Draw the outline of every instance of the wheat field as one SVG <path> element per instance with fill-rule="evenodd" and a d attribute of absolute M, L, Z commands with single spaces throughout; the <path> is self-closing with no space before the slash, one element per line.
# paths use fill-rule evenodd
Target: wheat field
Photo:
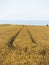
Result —
<path fill-rule="evenodd" d="M 32 26 L 18 25 L 0 25 L 0 65 L 49 65 L 49 26 Z"/>

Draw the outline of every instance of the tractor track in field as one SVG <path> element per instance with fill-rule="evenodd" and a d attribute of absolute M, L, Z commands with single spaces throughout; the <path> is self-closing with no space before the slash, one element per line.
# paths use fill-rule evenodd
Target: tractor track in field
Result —
<path fill-rule="evenodd" d="M 11 37 L 7 44 L 8 44 L 8 47 L 12 49 L 13 47 L 14 49 L 14 47 L 13 43 L 19 34 L 23 28 L 21 28 L 15 35 Z"/>
<path fill-rule="evenodd" d="M 13 36 L 12 36 L 6 44 L 7 44 L 9 51 L 8 52 L 6 51 L 4 52 L 2 56 L 3 56 L 4 59 L 2 60 L 0 60 L 2 63 L 2 65 L 5 59 L 7 55 L 8 57 L 8 55 L 11 51 L 11 50 L 16 48 L 14 47 L 13 43 L 19 34 L 23 28 L 23 27 Z M 1 54 L 2 54 L 2 53 L 1 52 Z"/>
<path fill-rule="evenodd" d="M 7 43 L 9 48 L 12 49 L 14 48 L 15 49 L 14 45 L 13 44 L 13 43 L 21 31 L 25 26 L 23 26 L 16 34 L 9 39 L 8 43 Z M 27 31 L 29 35 L 32 42 L 35 43 L 37 42 L 35 40 L 32 36 L 32 35 L 28 29 L 25 31 Z"/>
<path fill-rule="evenodd" d="M 33 43 L 37 43 L 33 37 L 32 36 L 32 35 L 28 29 L 27 28 L 28 35 L 29 33 L 30 38 Z"/>
<path fill-rule="evenodd" d="M 2 64 L 6 58 L 11 52 L 11 50 L 15 49 L 14 50 L 16 49 L 13 44 L 13 43 L 17 38 L 20 33 L 24 27 L 26 28 L 26 32 L 28 32 L 28 34 L 32 42 L 32 43 L 36 44 L 37 43 L 33 36 L 32 35 L 29 29 L 28 30 L 26 26 L 23 26 L 15 35 L 11 37 L 7 43 L 8 49 L 11 49 L 9 51 L 5 52 L 4 58 L 3 61 L 1 59 Z M 27 51 L 27 47 L 25 47 L 25 53 Z"/>

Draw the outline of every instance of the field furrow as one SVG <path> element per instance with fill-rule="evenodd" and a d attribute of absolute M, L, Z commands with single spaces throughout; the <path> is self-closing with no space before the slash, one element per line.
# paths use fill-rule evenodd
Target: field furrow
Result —
<path fill-rule="evenodd" d="M 15 35 L 11 37 L 7 44 L 8 44 L 8 47 L 12 48 L 10 49 L 14 48 L 13 43 L 17 37 L 20 33 L 22 29 L 22 28 L 18 31 L 17 31 Z"/>
<path fill-rule="evenodd" d="M 5 58 L 9 54 L 9 52 L 12 52 L 9 50 L 8 45 L 9 45 L 9 40 L 10 40 L 10 44 L 11 44 L 11 39 L 12 37 L 15 37 L 15 34 L 17 36 L 19 32 L 18 31 L 20 31 L 21 28 L 24 26 L 14 26 L 15 25 L 7 26 L 2 28 L 2 31 L 1 32 L 3 31 L 4 33 L 1 33 L 1 35 L 0 35 L 0 64 L 2 62 L 2 65 Z M 12 39 L 13 41 L 15 41 Z M 4 29 L 6 29 L 4 30 Z M 17 34 L 17 35 L 16 34 Z M 12 46 L 11 47 L 12 47 Z"/>
<path fill-rule="evenodd" d="M 29 33 L 30 38 L 33 43 L 37 43 L 36 42 L 29 30 L 27 28 L 28 35 Z"/>

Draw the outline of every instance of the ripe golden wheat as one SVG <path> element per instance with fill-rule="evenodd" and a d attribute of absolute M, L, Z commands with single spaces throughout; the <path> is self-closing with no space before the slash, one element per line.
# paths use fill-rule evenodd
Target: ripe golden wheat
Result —
<path fill-rule="evenodd" d="M 0 65 L 49 65 L 49 27 L 45 26 L 25 26 L 11 25 L 0 25 Z"/>

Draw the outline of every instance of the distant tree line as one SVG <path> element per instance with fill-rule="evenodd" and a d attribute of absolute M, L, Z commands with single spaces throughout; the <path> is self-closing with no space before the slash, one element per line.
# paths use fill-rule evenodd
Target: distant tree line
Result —
<path fill-rule="evenodd" d="M 45 26 L 49 26 L 48 24 Z"/>

